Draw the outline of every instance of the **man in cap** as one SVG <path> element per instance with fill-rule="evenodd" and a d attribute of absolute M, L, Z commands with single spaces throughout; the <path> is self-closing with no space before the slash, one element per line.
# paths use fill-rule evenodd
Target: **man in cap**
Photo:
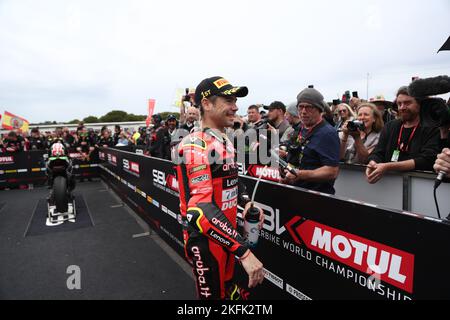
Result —
<path fill-rule="evenodd" d="M 234 290 L 231 283 L 233 277 L 235 256 L 239 259 L 249 276 L 249 288 L 253 287 L 262 282 L 264 278 L 262 264 L 251 252 L 246 241 L 237 231 L 237 209 L 238 201 L 245 208 L 243 213 L 244 217 L 251 205 L 248 195 L 242 191 L 245 187 L 238 182 L 238 166 L 235 160 L 235 151 L 232 143 L 225 134 L 225 129 L 232 126 L 238 109 L 236 105 L 237 97 L 245 97 L 249 90 L 245 87 L 234 87 L 223 77 L 213 77 L 203 80 L 197 87 L 195 93 L 195 103 L 199 106 L 202 119 L 202 131 L 194 132 L 184 138 L 178 146 L 177 170 L 180 194 L 180 209 L 183 219 L 183 229 L 186 257 L 193 267 L 197 288 L 198 298 L 203 299 L 224 299 Z M 265 217 L 260 210 L 260 228 Z"/>
<path fill-rule="evenodd" d="M 303 188 L 331 194 L 335 193 L 334 186 L 334 182 L 338 175 L 339 169 L 339 160 L 340 142 L 336 130 L 327 122 L 323 119 L 322 114 L 324 111 L 324 99 L 321 93 L 313 88 L 306 88 L 297 95 L 297 105 L 302 125 L 296 138 L 296 148 L 291 148 L 287 154 L 297 152 L 296 157 L 290 157 L 296 159 L 295 163 L 290 163 L 298 168 L 295 175 L 285 170 L 286 175 L 282 180 L 282 182 L 295 185 Z"/>
<path fill-rule="evenodd" d="M 298 113 L 297 104 L 296 102 L 289 104 L 285 117 L 290 126 L 289 127 L 285 132 L 281 138 L 280 143 L 290 140 L 293 135 L 295 135 L 295 131 L 298 135 L 299 130 L 301 126 L 301 121 Z"/>
<path fill-rule="evenodd" d="M 264 106 L 264 109 L 268 110 L 268 118 L 270 126 L 277 130 L 279 138 L 283 136 L 285 132 L 290 126 L 288 122 L 285 118 L 286 107 L 282 102 L 278 101 L 274 101 L 268 106 Z"/>

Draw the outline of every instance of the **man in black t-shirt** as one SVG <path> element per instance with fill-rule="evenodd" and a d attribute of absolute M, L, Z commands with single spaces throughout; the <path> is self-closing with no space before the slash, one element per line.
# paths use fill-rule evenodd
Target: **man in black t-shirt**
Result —
<path fill-rule="evenodd" d="M 417 100 L 409 94 L 407 87 L 401 87 L 397 94 L 397 102 L 399 114 L 399 119 L 394 120 L 386 124 L 382 131 L 378 144 L 372 153 L 369 157 L 369 163 L 366 173 L 367 179 L 369 183 L 373 184 L 379 181 L 386 172 L 393 171 L 432 170 L 434 162 L 439 151 L 439 130 L 435 127 L 428 127 L 421 122 L 420 111 L 421 106 Z"/>
<path fill-rule="evenodd" d="M 81 160 L 88 161 L 89 161 L 92 153 L 95 149 L 94 147 L 94 143 L 89 136 L 89 134 L 85 128 L 83 127 L 78 133 L 78 139 L 75 145 L 76 150 L 81 154 Z"/>
<path fill-rule="evenodd" d="M 111 147 L 115 146 L 113 137 L 111 137 L 111 133 L 108 129 L 104 129 L 102 135 L 100 138 L 97 144 L 100 147 Z"/>
<path fill-rule="evenodd" d="M 31 135 L 32 136 L 28 137 L 29 145 L 29 150 L 33 151 L 36 150 L 45 150 L 47 146 L 47 143 L 44 137 L 43 136 L 42 137 L 38 128 L 33 128 L 31 131 Z"/>

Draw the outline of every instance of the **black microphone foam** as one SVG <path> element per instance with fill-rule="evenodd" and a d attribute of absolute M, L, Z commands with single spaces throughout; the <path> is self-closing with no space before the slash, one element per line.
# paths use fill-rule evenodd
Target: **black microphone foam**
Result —
<path fill-rule="evenodd" d="M 445 75 L 430 78 L 420 79 L 413 81 L 408 87 L 410 95 L 417 98 L 421 98 L 425 97 L 438 95 L 443 94 L 450 92 L 450 77 Z"/>

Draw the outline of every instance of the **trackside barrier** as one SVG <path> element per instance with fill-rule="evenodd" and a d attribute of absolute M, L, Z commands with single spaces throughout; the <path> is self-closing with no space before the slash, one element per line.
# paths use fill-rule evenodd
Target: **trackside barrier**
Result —
<path fill-rule="evenodd" d="M 0 187 L 8 188 L 15 187 L 20 185 L 33 184 L 37 185 L 46 183 L 47 180 L 45 162 L 43 155 L 47 152 L 43 151 L 26 151 L 28 152 L 6 153 L 0 153 Z M 99 175 L 98 160 L 96 155 L 88 162 L 73 158 L 78 155 L 74 152 L 69 152 L 73 160 L 74 174 L 80 177 L 98 177 Z"/>
<path fill-rule="evenodd" d="M 258 245 L 253 251 L 264 265 L 266 279 L 262 285 L 250 290 L 244 286 L 249 281 L 240 267 L 236 271 L 236 281 L 241 287 L 241 297 L 251 299 L 374 299 L 397 300 L 424 299 L 450 299 L 450 279 L 445 275 L 450 263 L 450 252 L 447 247 L 450 242 L 450 225 L 444 221 L 407 212 L 386 209 L 353 200 L 322 194 L 262 180 L 256 195 L 256 204 L 263 208 L 266 217 Z M 101 149 L 99 152 L 101 175 L 117 194 L 153 227 L 167 243 L 183 256 L 182 228 L 179 207 L 178 185 L 171 162 L 111 149 Z M 252 191 L 257 180 L 251 177 L 241 176 L 248 190 Z"/>

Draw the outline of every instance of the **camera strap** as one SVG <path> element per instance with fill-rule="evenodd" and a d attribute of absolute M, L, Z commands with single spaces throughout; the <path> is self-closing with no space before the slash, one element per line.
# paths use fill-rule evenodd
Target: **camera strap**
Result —
<path fill-rule="evenodd" d="M 312 127 L 313 128 L 308 129 L 306 136 L 304 138 L 302 131 L 305 129 L 302 124 L 302 126 L 299 131 L 299 134 L 297 138 L 297 142 L 299 142 L 302 147 L 303 148 L 307 143 L 312 135 L 316 129 L 318 129 L 324 125 L 325 125 L 325 120 L 322 120 L 322 121 Z"/>
<path fill-rule="evenodd" d="M 325 124 L 325 120 L 322 120 L 322 121 L 312 127 L 313 128 L 308 129 L 306 136 L 304 138 L 302 132 L 305 128 L 302 126 L 299 132 L 299 134 L 297 140 L 299 142 L 300 146 L 299 161 L 298 159 L 299 164 L 301 164 L 303 159 L 305 146 L 309 143 L 309 140 L 313 134 L 315 130 L 320 128 L 324 126 Z"/>

